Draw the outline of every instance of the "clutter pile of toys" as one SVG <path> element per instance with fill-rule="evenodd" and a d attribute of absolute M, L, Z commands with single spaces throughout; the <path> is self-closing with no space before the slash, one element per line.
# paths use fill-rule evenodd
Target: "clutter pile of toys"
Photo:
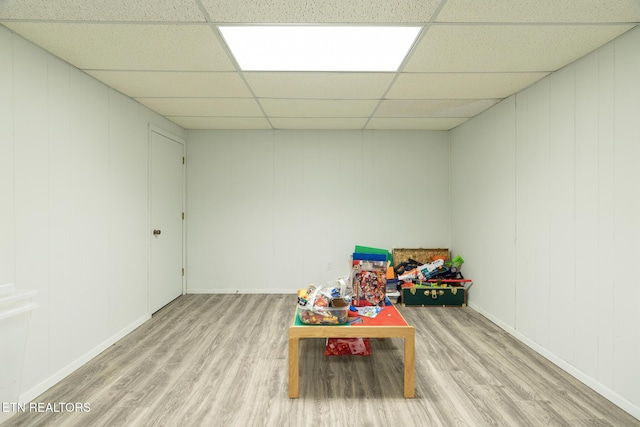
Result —
<path fill-rule="evenodd" d="M 431 279 L 464 279 L 461 272 L 461 268 L 464 260 L 461 256 L 457 256 L 449 261 L 442 258 L 436 259 L 429 263 L 422 264 L 412 259 L 410 259 L 395 266 L 395 272 L 399 280 L 405 282 L 411 282 L 420 284 Z"/>
<path fill-rule="evenodd" d="M 388 285 L 392 287 L 391 291 L 399 295 L 397 286 L 401 283 L 412 286 L 436 280 L 447 280 L 449 284 L 454 279 L 462 279 L 461 268 L 464 261 L 459 255 L 448 261 L 448 256 L 431 257 L 429 262 L 419 262 L 410 258 L 394 266 L 390 252 L 382 249 L 356 246 L 352 258 L 350 274 L 319 286 L 312 284 L 298 291 L 298 310 L 300 323 L 311 325 L 336 325 L 362 322 L 365 317 L 375 317 L 386 304 L 391 304 L 386 294 L 389 290 Z M 326 356 L 345 355 L 371 355 L 369 338 L 328 338 L 325 350 Z"/>
<path fill-rule="evenodd" d="M 337 325 L 349 322 L 354 323 L 362 322 L 360 316 L 367 317 L 375 317 L 383 308 L 386 301 L 385 294 L 387 262 L 386 256 L 353 253 L 351 274 L 321 286 L 311 285 L 305 289 L 299 289 L 298 294 L 299 319 L 302 323 L 310 325 Z M 325 347 L 325 356 L 354 355 L 366 356 L 371 354 L 370 338 L 328 338 Z"/>
<path fill-rule="evenodd" d="M 307 288 L 298 291 L 298 301 L 300 321 L 306 324 L 317 324 L 331 325 L 347 323 L 352 291 L 349 276 L 339 278 L 333 282 L 329 282 L 322 286 L 317 286 L 312 284 Z"/>
<path fill-rule="evenodd" d="M 388 264 L 387 256 L 383 254 L 375 254 L 354 252 L 352 256 L 352 266 L 350 274 L 329 282 L 324 285 L 317 286 L 312 284 L 305 289 L 298 290 L 298 303 L 301 322 L 307 324 L 322 324 L 326 325 L 347 323 L 350 312 L 357 318 L 356 307 L 377 306 L 383 307 L 386 302 L 385 292 L 386 288 L 386 279 Z"/>

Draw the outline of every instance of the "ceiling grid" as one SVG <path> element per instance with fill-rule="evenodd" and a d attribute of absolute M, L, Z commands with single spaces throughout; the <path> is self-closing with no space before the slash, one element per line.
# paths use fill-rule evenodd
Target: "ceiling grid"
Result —
<path fill-rule="evenodd" d="M 449 130 L 615 38 L 640 23 L 640 1 L 631 0 L 393 0 L 215 0 L 57 0 L 0 1 L 0 24 L 187 129 L 400 129 Z M 293 25 L 422 26 L 421 33 L 397 72 L 316 72 L 242 71 L 222 37 L 218 25 Z"/>

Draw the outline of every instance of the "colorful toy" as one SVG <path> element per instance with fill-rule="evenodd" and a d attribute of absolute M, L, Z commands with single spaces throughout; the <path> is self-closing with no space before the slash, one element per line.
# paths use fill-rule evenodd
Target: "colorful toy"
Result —
<path fill-rule="evenodd" d="M 308 304 L 309 296 L 309 290 L 307 289 L 301 289 L 299 290 L 298 291 L 298 305 L 302 307 L 306 306 Z M 310 285 L 313 286 L 315 285 Z"/>
<path fill-rule="evenodd" d="M 352 284 L 354 295 L 354 305 L 360 306 L 383 305 L 385 300 L 386 284 L 387 264 L 386 257 L 379 255 L 353 253 L 352 266 Z"/>
<path fill-rule="evenodd" d="M 299 290 L 298 295 L 299 317 L 301 322 L 307 324 L 341 324 L 347 322 L 351 296 L 343 294 L 348 289 L 344 285 L 344 279 L 340 279 L 336 282 L 331 282 L 323 286 L 310 285 L 308 288 Z"/>
<path fill-rule="evenodd" d="M 306 309 L 300 309 L 300 322 L 307 324 L 330 324 L 328 325 L 346 323 L 348 319 L 348 307 L 328 307 L 323 310 L 318 308 L 314 310 Z"/>

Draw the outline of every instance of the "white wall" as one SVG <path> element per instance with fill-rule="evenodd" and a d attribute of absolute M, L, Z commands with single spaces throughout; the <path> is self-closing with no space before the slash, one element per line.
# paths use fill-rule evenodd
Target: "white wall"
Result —
<path fill-rule="evenodd" d="M 148 125 L 152 123 L 183 138 L 184 131 L 128 98 L 113 90 L 0 26 L 0 283 L 14 283 L 18 289 L 36 289 L 38 308 L 33 311 L 30 321 L 21 391 L 23 400 L 32 399 L 148 318 Z"/>
<path fill-rule="evenodd" d="M 349 254 L 355 244 L 385 247 L 449 246 L 467 260 L 464 269 L 475 283 L 470 294 L 470 304 L 510 332 L 639 418 L 640 311 L 636 309 L 640 288 L 632 275 L 638 252 L 640 115 L 640 30 L 636 29 L 451 132 L 451 171 L 449 167 L 449 133 L 443 132 L 301 131 L 194 131 L 188 133 L 187 280 L 189 292 L 290 292 L 309 283 L 328 280 L 346 272 Z M 184 138 L 184 131 L 0 26 L 0 283 L 12 282 L 22 289 L 38 289 L 38 307 L 31 318 L 22 391 L 28 401 L 148 318 L 148 122 Z M 449 178 L 452 196 L 448 207 Z"/>
<path fill-rule="evenodd" d="M 640 419 L 640 309 L 640 285 L 634 274 L 640 254 L 640 119 L 640 32 L 638 28 L 521 92 L 451 132 L 452 182 L 451 248 L 465 256 L 467 275 L 475 280 L 470 294 L 470 305 L 636 417 Z"/>
<path fill-rule="evenodd" d="M 448 174 L 448 132 L 300 131 L 188 131 L 187 137 L 187 292 L 292 292 L 311 283 L 321 283 L 349 273 L 349 258 L 356 244 L 391 249 L 395 247 L 449 247 Z"/>

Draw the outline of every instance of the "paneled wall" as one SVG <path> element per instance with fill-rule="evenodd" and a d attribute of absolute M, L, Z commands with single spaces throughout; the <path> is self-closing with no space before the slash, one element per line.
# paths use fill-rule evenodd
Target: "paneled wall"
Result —
<path fill-rule="evenodd" d="M 0 26 L 0 283 L 14 283 L 18 289 L 34 289 L 38 291 L 37 304 L 30 321 L 21 391 L 24 400 L 32 399 L 148 318 L 148 128 L 150 122 L 183 138 L 183 130 Z"/>
<path fill-rule="evenodd" d="M 187 292 L 292 292 L 311 283 L 321 283 L 349 273 L 349 258 L 356 244 L 386 248 L 401 247 L 448 247 L 449 231 L 448 189 L 449 185 L 448 132 L 300 131 L 189 131 L 187 135 Z"/>
<path fill-rule="evenodd" d="M 637 362 L 640 358 L 640 283 L 634 276 L 640 253 L 640 119 L 640 29 L 635 29 L 587 56 L 555 73 L 451 132 L 452 181 L 451 218 L 451 246 L 468 260 L 464 268 L 475 283 L 470 296 L 473 307 L 635 416 L 640 419 L 640 369 Z"/>
<path fill-rule="evenodd" d="M 640 419 L 640 309 L 640 286 L 633 276 L 640 238 L 640 155 L 640 30 L 635 30 L 501 103 L 452 132 L 322 131 L 190 131 L 187 138 L 187 284 L 189 292 L 288 292 L 347 273 L 349 255 L 355 244 L 385 247 L 444 246 L 465 257 L 465 273 L 476 282 L 470 293 L 471 306 Z M 0 281 L 40 292 L 30 325 L 22 390 L 23 400 L 30 400 L 148 318 L 148 128 L 149 122 L 185 139 L 183 130 L 0 26 Z"/>

